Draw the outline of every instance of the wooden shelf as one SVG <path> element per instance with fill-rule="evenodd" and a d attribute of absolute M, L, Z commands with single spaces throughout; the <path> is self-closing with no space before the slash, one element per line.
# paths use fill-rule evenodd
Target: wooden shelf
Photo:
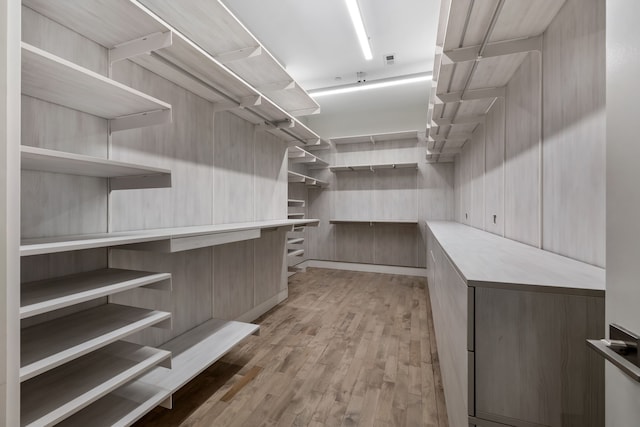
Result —
<path fill-rule="evenodd" d="M 319 113 L 320 106 L 291 77 L 284 68 L 230 11 L 222 2 L 205 0 L 182 2 L 171 2 L 152 0 L 140 0 L 144 5 L 210 54 L 222 62 L 235 73 L 254 87 L 263 92 L 284 109 L 295 116 Z"/>
<path fill-rule="evenodd" d="M 305 214 L 306 213 L 290 213 L 289 212 L 288 217 L 292 219 L 299 218 L 304 218 Z"/>
<path fill-rule="evenodd" d="M 21 256 L 26 256 L 96 248 L 129 245 L 130 249 L 151 250 L 165 252 L 176 252 L 255 238 L 259 237 L 261 230 L 274 228 L 293 227 L 302 225 L 311 226 L 317 226 L 320 221 L 316 219 L 287 219 L 212 225 L 143 230 L 132 232 L 121 232 L 63 236 L 23 240 L 20 248 Z"/>
<path fill-rule="evenodd" d="M 305 200 L 288 199 L 288 206 L 293 207 L 304 207 L 305 205 Z"/>
<path fill-rule="evenodd" d="M 329 224 L 368 224 L 372 226 L 376 224 L 386 224 L 409 225 L 417 225 L 419 220 L 370 220 L 348 219 L 330 219 Z"/>
<path fill-rule="evenodd" d="M 167 312 L 149 310 L 113 304 L 106 304 L 98 307 L 89 309 L 22 329 L 21 334 L 21 357 L 20 380 L 22 382 L 34 377 L 141 330 L 171 320 L 171 314 Z"/>
<path fill-rule="evenodd" d="M 89 70 L 37 48 L 22 42 L 22 94 L 60 105 L 107 119 L 116 119 L 132 115 L 171 109 L 171 105 Z"/>
<path fill-rule="evenodd" d="M 168 351 L 119 341 L 79 358 L 72 363 L 63 365 L 22 383 L 21 388 L 21 424 L 28 426 L 40 426 L 56 424 L 138 376 L 146 372 L 161 363 L 168 363 L 172 354 Z M 92 422 L 84 425 L 96 425 Z"/>
<path fill-rule="evenodd" d="M 140 381 L 174 392 L 179 389 L 227 353 L 235 346 L 249 336 L 259 332 L 259 325 L 216 319 L 212 319 L 164 344 L 160 347 L 172 353 L 172 370 L 160 368 L 155 369 L 140 378 Z"/>
<path fill-rule="evenodd" d="M 543 33 L 563 5 L 565 1 L 543 0 L 535 10 L 520 2 L 506 2 L 503 7 L 497 8 L 495 2 L 468 3 L 442 2 L 441 7 L 434 68 L 432 96 L 429 102 L 428 118 L 429 148 L 427 159 L 430 163 L 452 161 L 456 155 L 443 148 L 460 148 L 486 113 L 496 98 L 504 96 L 506 85 L 529 53 L 541 51 Z M 453 107 L 464 100 L 464 108 Z M 481 53 L 480 48 L 486 38 L 487 44 Z M 490 25 L 495 16 L 495 25 Z"/>
<path fill-rule="evenodd" d="M 346 144 L 368 143 L 372 144 L 405 140 L 415 140 L 417 143 L 419 139 L 419 132 L 414 130 L 410 131 L 404 131 L 388 133 L 361 135 L 341 137 L 331 138 L 332 142 L 337 145 Z"/>
<path fill-rule="evenodd" d="M 289 160 L 293 163 L 305 164 L 310 169 L 317 169 L 326 168 L 329 164 L 325 161 L 303 149 L 300 147 L 289 147 L 288 152 L 288 156 Z"/>
<path fill-rule="evenodd" d="M 21 169 L 28 170 L 105 178 L 110 178 L 110 189 L 114 190 L 123 189 L 171 187 L 171 171 L 167 169 L 156 168 L 87 156 L 22 145 L 21 150 Z"/>
<path fill-rule="evenodd" d="M 25 5 L 109 49 L 112 60 L 128 59 L 164 78 L 214 103 L 214 110 L 219 111 L 227 110 L 272 133 L 289 143 L 305 145 L 317 143 L 321 139 L 318 135 L 266 96 L 257 88 L 252 86 L 228 68 L 228 57 L 212 55 L 198 43 L 188 37 L 136 0 L 114 0 L 107 2 L 96 0 L 87 0 L 81 5 L 70 2 L 58 2 L 54 4 L 46 0 L 24 0 Z M 189 26 L 202 25 L 198 18 L 208 16 L 203 25 L 208 25 L 213 16 L 198 15 L 187 18 Z M 207 37 L 208 31 L 196 38 Z M 229 15 L 226 19 L 236 19 Z"/>
<path fill-rule="evenodd" d="M 138 381 L 133 381 L 113 391 L 57 425 L 59 427 L 75 427 L 80 426 L 103 427 L 123 427 L 131 425 L 153 409 L 169 399 L 171 395 L 170 391 Z"/>
<path fill-rule="evenodd" d="M 20 319 L 23 319 L 98 298 L 139 287 L 162 287 L 170 291 L 171 279 L 171 273 L 157 273 L 107 268 L 73 275 L 21 284 L 21 296 Z"/>
<path fill-rule="evenodd" d="M 377 170 L 392 169 L 403 169 L 412 168 L 417 169 L 418 165 L 417 163 L 397 163 L 393 164 L 384 164 L 362 165 L 331 166 L 330 169 L 333 172 L 365 171 L 369 171 L 374 172 Z"/>
<path fill-rule="evenodd" d="M 317 139 L 317 140 L 304 146 L 304 148 L 308 151 L 314 151 L 325 150 L 331 148 L 331 143 L 328 141 L 324 139 Z"/>
<path fill-rule="evenodd" d="M 288 174 L 288 183 L 303 183 L 308 186 L 317 187 L 323 187 L 328 186 L 328 182 L 324 181 L 295 172 L 289 171 Z"/>
<path fill-rule="evenodd" d="M 300 244 L 304 243 L 305 238 L 291 238 L 287 240 L 287 244 L 290 245 Z"/>

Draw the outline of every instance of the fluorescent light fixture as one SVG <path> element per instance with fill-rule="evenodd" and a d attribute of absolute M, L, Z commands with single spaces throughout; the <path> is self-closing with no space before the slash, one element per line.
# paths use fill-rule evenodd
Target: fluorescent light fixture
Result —
<path fill-rule="evenodd" d="M 357 0 L 345 0 L 355 30 L 365 58 L 367 60 L 372 60 L 373 57 L 368 37 L 366 33 L 363 21 Z"/>
<path fill-rule="evenodd" d="M 432 73 L 420 73 L 403 76 L 399 78 L 393 78 L 383 79 L 360 83 L 325 88 L 312 91 L 309 91 L 309 95 L 314 98 L 331 95 L 350 93 L 360 91 L 376 89 L 415 83 L 427 81 L 432 79 Z"/>

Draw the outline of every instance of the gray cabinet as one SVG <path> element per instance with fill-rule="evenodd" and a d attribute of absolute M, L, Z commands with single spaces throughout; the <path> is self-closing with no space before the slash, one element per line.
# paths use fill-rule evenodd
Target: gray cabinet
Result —
<path fill-rule="evenodd" d="M 585 338 L 599 336 L 604 328 L 604 270 L 456 223 L 446 222 L 429 222 L 428 253 L 429 287 L 448 414 L 451 426 L 600 426 L 604 424 L 604 364 L 585 344 Z"/>

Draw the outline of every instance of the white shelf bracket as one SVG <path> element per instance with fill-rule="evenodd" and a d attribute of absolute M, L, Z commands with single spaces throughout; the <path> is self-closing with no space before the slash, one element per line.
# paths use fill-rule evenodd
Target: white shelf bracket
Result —
<path fill-rule="evenodd" d="M 163 33 L 155 33 L 130 41 L 117 45 L 110 49 L 109 50 L 109 58 L 110 64 L 122 60 L 145 54 L 168 47 L 172 45 L 172 31 L 168 31 Z"/>
<path fill-rule="evenodd" d="M 373 136 L 369 136 L 370 141 L 374 146 L 375 144 L 376 143 L 374 138 Z"/>
<path fill-rule="evenodd" d="M 258 106 L 262 104 L 263 97 L 259 95 L 252 95 L 254 96 L 249 96 L 242 98 L 241 102 L 239 107 L 242 109 L 255 106 Z"/>
<path fill-rule="evenodd" d="M 118 131 L 144 127 L 170 123 L 172 122 L 172 109 L 166 109 L 164 110 L 159 110 L 119 117 L 109 120 L 109 127 L 110 133 Z"/>
<path fill-rule="evenodd" d="M 246 59 L 258 56 L 262 54 L 262 46 L 256 47 L 250 47 L 228 52 L 223 53 L 213 56 L 216 60 L 225 65 L 229 63 Z"/>
<path fill-rule="evenodd" d="M 473 61 L 477 59 L 483 59 L 501 56 L 542 50 L 542 35 L 522 39 L 497 42 L 491 43 L 487 45 L 483 53 L 482 57 L 478 56 L 480 50 L 480 46 L 476 46 L 449 50 L 445 52 L 442 58 L 442 64 L 450 64 Z"/>
<path fill-rule="evenodd" d="M 279 129 L 286 129 L 293 128 L 295 127 L 295 123 L 293 120 L 287 119 L 277 123 L 276 126 Z"/>
<path fill-rule="evenodd" d="M 443 103 L 449 103 L 475 100 L 491 98 L 504 98 L 507 89 L 504 87 L 475 89 L 462 92 L 453 92 L 438 94 L 435 96 Z"/>

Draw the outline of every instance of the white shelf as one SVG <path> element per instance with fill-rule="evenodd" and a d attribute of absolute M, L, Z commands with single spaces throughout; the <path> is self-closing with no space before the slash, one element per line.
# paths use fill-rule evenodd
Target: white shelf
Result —
<path fill-rule="evenodd" d="M 288 200 L 288 206 L 293 207 L 304 207 L 305 205 L 305 200 L 289 199 Z"/>
<path fill-rule="evenodd" d="M 131 115 L 171 109 L 171 105 L 89 70 L 37 48 L 22 42 L 22 93 L 29 96 L 104 118 L 109 119 L 115 119 Z"/>
<path fill-rule="evenodd" d="M 154 188 L 171 187 L 171 170 L 163 169 L 98 158 L 82 155 L 22 145 L 21 150 L 21 169 L 27 170 L 106 178 L 110 178 L 110 189 Z"/>
<path fill-rule="evenodd" d="M 210 246 L 255 238 L 255 233 L 244 234 L 244 232 L 258 231 L 258 237 L 260 230 L 273 228 L 292 227 L 302 225 L 317 226 L 320 221 L 316 219 L 287 219 L 213 225 L 144 230 L 132 232 L 121 232 L 63 236 L 23 240 L 20 248 L 21 256 L 26 256 L 96 248 L 149 243 L 155 243 L 148 245 L 128 246 L 132 249 L 154 250 L 164 252 L 175 252 Z"/>
<path fill-rule="evenodd" d="M 147 413 L 170 398 L 171 392 L 167 390 L 138 381 L 133 381 L 113 391 L 57 425 L 59 427 L 75 427 L 80 426 L 103 427 L 128 427 L 141 418 Z"/>
<path fill-rule="evenodd" d="M 161 363 L 169 363 L 171 352 L 119 341 L 79 358 L 72 363 L 63 365 L 38 376 L 21 384 L 21 424 L 28 426 L 47 426 L 56 424 L 138 376 L 146 372 Z M 83 425 L 96 425 L 92 423 Z"/>
<path fill-rule="evenodd" d="M 395 163 L 393 164 L 383 164 L 361 165 L 330 166 L 330 170 L 333 172 L 365 171 L 369 171 L 374 172 L 377 170 L 390 169 L 405 169 L 410 168 L 417 169 L 418 163 Z"/>
<path fill-rule="evenodd" d="M 304 255 L 304 249 L 288 249 L 288 257 L 299 257 L 303 255 Z"/>
<path fill-rule="evenodd" d="M 254 87 L 262 91 L 281 107 L 295 116 L 317 113 L 321 107 L 292 78 L 285 69 L 230 11 L 221 2 L 208 0 L 196 0 L 177 2 L 150 0 L 139 0 L 147 7 L 210 54 L 220 60 L 235 73 Z M 246 55 L 234 55 L 234 60 L 224 61 L 225 56 L 229 58 L 231 53 L 246 52 Z"/>
<path fill-rule="evenodd" d="M 172 353 L 172 370 L 156 368 L 139 379 L 144 382 L 174 392 L 179 389 L 223 356 L 238 344 L 250 335 L 258 333 L 259 329 L 258 325 L 233 321 L 228 321 L 217 319 L 212 319 L 164 344 L 160 347 Z"/>
<path fill-rule="evenodd" d="M 167 312 L 149 310 L 113 304 L 103 305 L 22 329 L 21 334 L 21 357 L 20 380 L 22 382 L 34 377 L 143 329 L 171 320 L 171 314 Z"/>
<path fill-rule="evenodd" d="M 304 145 L 314 144 L 321 139 L 318 135 L 254 87 L 241 78 L 205 49 L 135 0 L 86 0 L 80 3 L 69 1 L 53 3 L 47 0 L 24 0 L 25 5 L 111 50 L 111 58 L 128 59 L 164 78 L 212 102 L 216 111 L 228 110 L 256 125 L 260 125 L 287 142 Z M 198 15 L 188 18 L 190 25 L 201 25 L 198 18 L 206 16 L 205 26 L 215 17 L 204 15 Z M 159 38 L 158 42 L 149 44 L 148 39 Z"/>
<path fill-rule="evenodd" d="M 308 168 L 313 169 L 317 169 L 326 168 L 329 164 L 325 161 L 316 156 L 301 148 L 302 147 L 289 147 L 288 152 L 288 156 L 289 160 L 293 163 L 305 164 Z"/>
<path fill-rule="evenodd" d="M 300 218 L 304 218 L 305 214 L 306 213 L 288 213 L 288 217 L 292 219 Z"/>
<path fill-rule="evenodd" d="M 21 296 L 20 319 L 23 319 L 98 298 L 139 287 L 156 287 L 161 286 L 170 290 L 171 278 L 171 273 L 157 273 L 107 268 L 73 275 L 21 284 Z"/>
<path fill-rule="evenodd" d="M 297 244 L 301 244 L 303 243 L 305 239 L 303 238 L 291 238 L 287 240 L 287 244 L 292 245 Z"/>
<path fill-rule="evenodd" d="M 321 187 L 328 186 L 328 182 L 311 177 L 295 172 L 289 171 L 288 174 L 288 183 L 303 183 L 308 186 Z"/>
<path fill-rule="evenodd" d="M 306 145 L 303 147 L 308 151 L 314 151 L 323 150 L 331 148 L 331 143 L 328 141 L 324 139 L 319 139 L 314 142 Z"/>
<path fill-rule="evenodd" d="M 417 142 L 419 139 L 419 132 L 414 130 L 409 131 L 404 131 L 388 133 L 372 134 L 351 136 L 331 138 L 332 142 L 337 145 L 346 144 L 371 143 L 372 144 L 396 141 L 405 140 L 414 140 Z"/>
<path fill-rule="evenodd" d="M 380 224 L 387 224 L 410 225 L 417 225 L 419 220 L 385 220 L 373 219 L 369 220 L 351 219 L 330 219 L 329 224 L 367 224 L 371 225 Z"/>

